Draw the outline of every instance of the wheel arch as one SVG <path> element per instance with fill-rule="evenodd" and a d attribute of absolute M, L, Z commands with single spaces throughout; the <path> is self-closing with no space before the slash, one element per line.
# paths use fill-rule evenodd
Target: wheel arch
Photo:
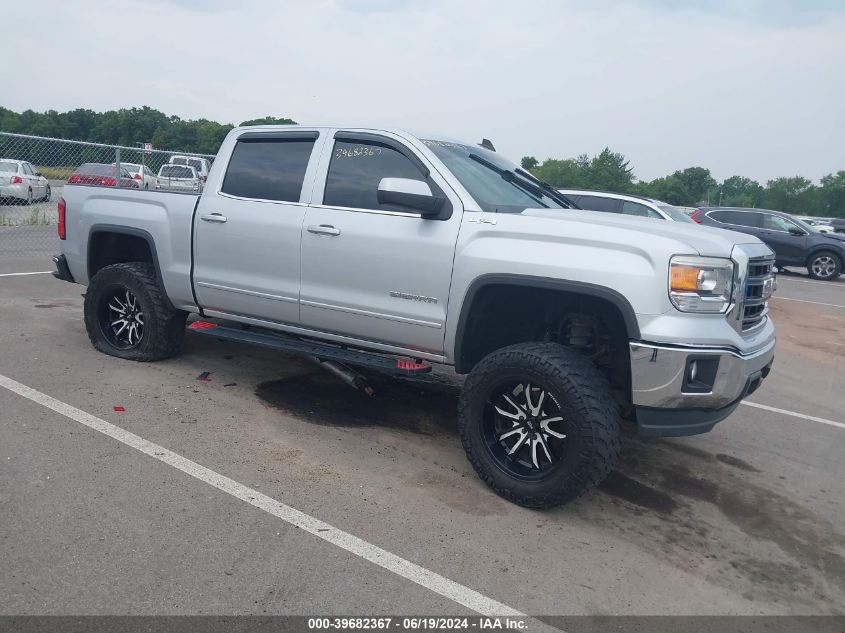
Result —
<path fill-rule="evenodd" d="M 835 256 L 839 261 L 841 266 L 845 266 L 845 254 L 837 251 L 835 245 L 830 245 L 825 244 L 813 246 L 807 255 L 804 264 L 808 267 L 814 257 L 823 252 L 828 252 Z"/>
<path fill-rule="evenodd" d="M 147 231 L 139 228 L 108 224 L 95 224 L 90 227 L 87 242 L 87 276 L 89 280 L 102 268 L 111 264 L 134 261 L 141 261 L 153 264 L 158 282 L 163 289 L 163 283 L 155 241 L 152 235 Z M 124 251 L 118 252 L 118 247 L 124 247 Z"/>
<path fill-rule="evenodd" d="M 475 279 L 469 286 L 464 296 L 456 329 L 453 359 L 456 373 L 468 373 L 479 359 L 468 354 L 468 326 L 482 291 L 498 286 L 523 289 L 534 289 L 550 292 L 566 293 L 567 295 L 585 297 L 605 303 L 617 311 L 625 328 L 625 334 L 629 340 L 637 340 L 641 337 L 635 311 L 628 300 L 619 292 L 608 287 L 578 281 L 541 277 L 502 273 L 483 275 Z"/>

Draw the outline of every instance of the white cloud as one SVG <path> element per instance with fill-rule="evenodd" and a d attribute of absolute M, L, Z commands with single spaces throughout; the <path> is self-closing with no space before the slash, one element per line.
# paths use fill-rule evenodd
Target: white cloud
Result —
<path fill-rule="evenodd" d="M 128 5 L 112 0 L 92 0 L 84 5 L 59 1 L 31 0 L 26 10 L 37 17 L 38 31 L 6 31 L 0 43 L 0 54 L 41 72 L 22 72 L 0 89 L 0 104 L 13 109 L 103 109 L 149 105 L 178 116 L 234 122 L 265 115 L 288 116 L 302 122 L 372 123 L 435 131 L 475 142 L 486 136 L 513 159 L 529 153 L 540 159 L 598 152 L 606 145 L 629 156 L 639 178 L 650 179 L 693 164 L 709 167 L 719 179 L 737 173 L 760 179 L 799 174 L 814 178 L 845 167 L 845 14 L 818 10 L 802 15 L 764 15 L 765 5 L 755 11 L 730 10 L 736 3 L 721 2 L 716 9 L 670 8 L 661 0 L 591 4 L 589 8 L 555 0 L 394 2 L 384 0 L 200 2 L 165 0 Z"/>

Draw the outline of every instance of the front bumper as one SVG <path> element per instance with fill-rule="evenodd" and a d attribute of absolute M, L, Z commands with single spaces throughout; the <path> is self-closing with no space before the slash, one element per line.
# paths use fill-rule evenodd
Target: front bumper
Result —
<path fill-rule="evenodd" d="M 717 423 L 730 415 L 742 399 L 756 390 L 768 374 L 773 363 L 775 342 L 773 337 L 765 346 L 748 354 L 720 348 L 704 348 L 632 342 L 630 348 L 632 383 L 632 401 L 636 411 L 640 436 L 682 436 L 708 432 Z"/>

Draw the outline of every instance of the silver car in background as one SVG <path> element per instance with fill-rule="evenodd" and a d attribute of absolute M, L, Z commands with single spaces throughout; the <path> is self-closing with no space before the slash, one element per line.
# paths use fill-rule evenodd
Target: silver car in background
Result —
<path fill-rule="evenodd" d="M 194 167 L 175 164 L 165 164 L 160 169 L 155 181 L 155 189 L 159 190 L 176 191 L 188 193 L 199 193 L 202 189 L 202 182 Z"/>
<path fill-rule="evenodd" d="M 50 182 L 39 173 L 35 169 L 29 162 L 12 159 L 0 158 L 0 201 L 23 202 L 30 204 L 34 201 L 48 201 L 51 196 Z"/>
<path fill-rule="evenodd" d="M 140 189 L 151 189 L 155 188 L 155 183 L 156 175 L 150 168 L 145 165 L 133 163 L 125 163 L 121 162 L 121 167 L 125 168 L 130 174 L 133 179 L 138 183 Z"/>

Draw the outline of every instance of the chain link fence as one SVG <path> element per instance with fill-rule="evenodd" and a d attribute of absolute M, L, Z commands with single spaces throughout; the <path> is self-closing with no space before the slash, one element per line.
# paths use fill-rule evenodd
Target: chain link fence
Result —
<path fill-rule="evenodd" d="M 201 192 L 214 156 L 187 152 L 155 150 L 147 146 L 129 147 L 0 132 L 0 262 L 6 256 L 49 256 L 58 251 L 58 240 L 56 235 L 57 203 L 67 182 L 92 186 L 178 192 L 193 194 Z"/>

